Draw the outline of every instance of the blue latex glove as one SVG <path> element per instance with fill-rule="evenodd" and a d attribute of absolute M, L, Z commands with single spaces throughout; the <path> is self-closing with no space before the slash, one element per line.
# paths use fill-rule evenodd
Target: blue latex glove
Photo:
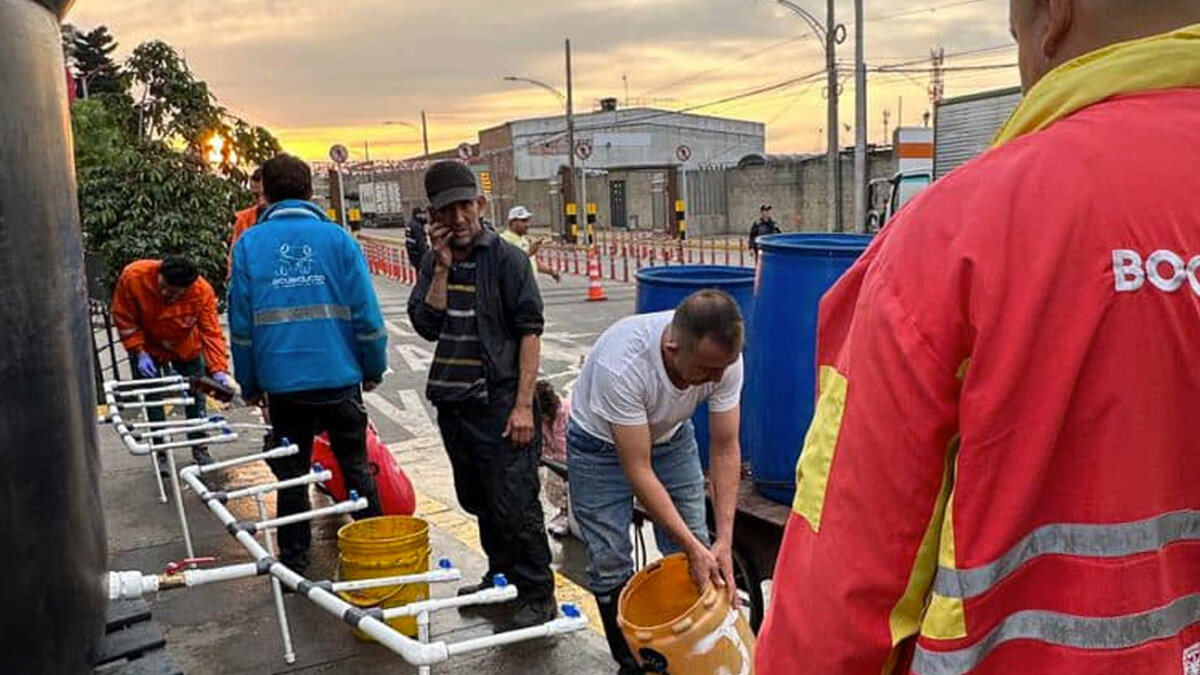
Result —
<path fill-rule="evenodd" d="M 220 384 L 228 388 L 234 388 L 234 381 L 228 373 L 222 372 L 213 373 L 213 379 Z"/>
<path fill-rule="evenodd" d="M 137 365 L 138 371 L 144 378 L 156 378 L 158 375 L 158 368 L 153 358 L 147 352 L 139 352 L 137 360 Z"/>

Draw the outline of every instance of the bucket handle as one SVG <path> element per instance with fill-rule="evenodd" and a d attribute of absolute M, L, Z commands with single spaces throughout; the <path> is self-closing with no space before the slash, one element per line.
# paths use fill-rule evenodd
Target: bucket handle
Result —
<path fill-rule="evenodd" d="M 394 590 L 371 604 L 380 605 L 390 600 L 404 590 L 408 584 L 401 584 L 396 586 Z M 340 554 L 338 560 L 338 564 L 335 570 L 334 579 L 335 582 L 344 581 L 341 577 L 342 562 Z M 342 593 L 352 594 L 354 591 L 345 591 Z M 352 602 L 350 604 L 356 604 Z"/>

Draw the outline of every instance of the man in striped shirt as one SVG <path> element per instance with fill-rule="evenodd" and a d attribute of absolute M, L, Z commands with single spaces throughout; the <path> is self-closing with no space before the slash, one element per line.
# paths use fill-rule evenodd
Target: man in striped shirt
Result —
<path fill-rule="evenodd" d="M 503 574 L 518 588 L 519 598 L 511 623 L 514 629 L 548 622 L 556 617 L 551 559 L 539 496 L 540 423 L 533 404 L 543 325 L 543 305 L 529 260 L 523 252 L 482 227 L 480 216 L 486 206 L 470 167 L 458 161 L 442 161 L 429 168 L 424 181 L 434 217 L 429 231 L 432 254 L 425 257 L 407 309 L 414 328 L 422 337 L 437 343 L 425 393 L 438 410 L 438 425 L 453 468 L 457 497 L 464 509 L 478 518 L 481 542 L 489 559 L 488 571 L 480 583 L 459 590 L 461 595 L 493 586 L 496 575 Z"/>

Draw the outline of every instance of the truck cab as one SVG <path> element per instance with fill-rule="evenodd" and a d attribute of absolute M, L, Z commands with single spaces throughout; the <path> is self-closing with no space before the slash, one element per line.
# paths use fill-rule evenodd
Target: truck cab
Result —
<path fill-rule="evenodd" d="M 932 181 L 932 172 L 923 170 L 898 172 L 890 178 L 872 180 L 869 185 L 867 231 L 872 233 L 880 231 L 900 209 L 919 192 L 930 185 Z"/>

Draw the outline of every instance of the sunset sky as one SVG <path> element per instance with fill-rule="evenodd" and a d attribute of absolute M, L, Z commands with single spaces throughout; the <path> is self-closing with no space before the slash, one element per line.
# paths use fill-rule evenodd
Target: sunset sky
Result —
<path fill-rule="evenodd" d="M 373 159 L 407 157 L 420 153 L 420 133 L 397 122 L 419 125 L 420 110 L 427 110 L 431 149 L 448 148 L 475 137 L 479 130 L 520 117 L 553 115 L 563 108 L 546 90 L 502 80 L 505 75 L 528 77 L 565 89 L 563 39 L 572 39 L 577 112 L 591 110 L 603 96 L 628 100 L 672 110 L 710 103 L 823 69 L 823 49 L 800 18 L 772 0 L 347 0 L 336 2 L 265 0 L 79 0 L 66 19 L 83 30 L 105 23 L 120 42 L 120 59 L 140 42 L 161 38 L 180 50 L 197 76 L 207 81 L 221 103 L 251 122 L 269 127 L 290 151 L 309 159 L 324 159 L 331 143 L 345 143 L 359 160 L 368 141 Z M 947 97 L 1018 84 L 1016 69 L 952 70 L 970 66 L 1016 63 L 1016 50 L 1008 33 L 1008 3 L 1004 0 L 877 0 L 866 3 L 866 59 L 870 68 L 906 63 L 911 71 L 928 68 L 930 48 L 944 46 L 947 56 Z M 822 79 L 702 108 L 694 112 L 765 122 L 769 152 L 805 152 L 823 149 L 824 104 Z M 883 111 L 889 110 L 894 128 L 903 97 L 903 122 L 916 125 L 928 107 L 927 72 L 872 73 L 869 94 L 869 139 L 883 142 Z M 839 0 L 836 11 L 851 35 L 837 53 L 844 67 L 841 122 L 853 126 L 853 3 Z M 823 22 L 825 2 L 797 0 Z M 854 132 L 843 127 L 842 142 L 852 144 Z"/>

